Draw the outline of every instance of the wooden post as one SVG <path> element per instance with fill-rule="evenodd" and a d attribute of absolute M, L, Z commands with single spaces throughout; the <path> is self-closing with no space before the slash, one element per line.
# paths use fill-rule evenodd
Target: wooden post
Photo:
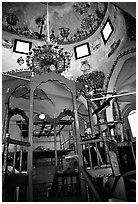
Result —
<path fill-rule="evenodd" d="M 16 161 L 16 155 L 17 149 L 17 145 L 15 143 L 14 148 L 14 152 L 13 165 L 13 173 L 15 173 L 15 169 Z"/>
<path fill-rule="evenodd" d="M 80 138 L 79 123 L 77 109 L 76 99 L 76 95 L 74 93 L 73 95 L 73 106 L 74 110 L 75 126 L 75 130 L 76 140 L 77 152 L 78 156 L 79 166 L 83 166 L 83 159 L 82 152 L 82 148 L 80 144 Z M 82 172 L 80 171 L 79 170 L 80 175 L 80 179 L 81 193 L 82 201 L 86 201 L 87 197 L 86 186 L 83 176 Z"/>
<path fill-rule="evenodd" d="M 89 99 L 87 95 L 86 94 L 86 98 L 88 109 L 89 121 L 91 132 L 91 136 L 94 137 L 95 135 L 93 123 L 93 119 L 92 112 Z"/>
<path fill-rule="evenodd" d="M 5 145 L 4 150 L 4 159 L 3 168 L 3 172 L 6 173 L 7 169 L 7 163 L 8 149 L 9 144 L 8 140 L 10 136 L 7 132 L 6 134 L 5 140 L 4 147 Z"/>
<path fill-rule="evenodd" d="M 4 151 L 4 156 L 3 154 L 4 159 L 3 163 L 2 178 L 2 190 L 4 188 L 5 180 L 5 175 L 7 171 L 7 162 L 8 150 L 9 144 L 8 140 L 10 136 L 9 135 L 7 132 L 5 136 Z"/>
<path fill-rule="evenodd" d="M 96 152 L 97 160 L 99 169 L 100 167 L 100 163 L 99 158 L 101 161 L 101 156 L 99 151 L 98 148 L 97 142 L 95 142 Z"/>
<path fill-rule="evenodd" d="M 89 187 L 89 188 L 93 194 L 96 199 L 97 202 L 102 202 L 102 199 L 100 195 L 96 189 L 92 182 L 89 178 L 89 177 L 82 166 L 81 168 L 80 166 L 80 170 L 84 176 L 87 183 Z"/>
<path fill-rule="evenodd" d="M 3 126 L 3 133 L 2 138 L 4 139 L 6 137 L 6 133 L 8 133 L 9 125 L 9 117 L 8 113 L 9 105 L 9 90 L 11 89 L 8 88 L 6 93 L 5 106 L 6 104 L 4 117 Z"/>
<path fill-rule="evenodd" d="M 118 118 L 121 122 L 122 120 L 121 112 L 118 100 L 118 98 L 115 98 L 116 105 L 117 109 L 117 115 L 118 113 L 117 118 L 118 116 L 117 120 Z M 124 128 L 123 124 L 120 123 L 121 129 L 122 127 L 122 132 L 120 133 L 121 135 L 121 142 L 125 141 L 124 140 Z M 117 122 L 116 126 L 118 129 L 118 124 Z M 120 142 L 120 138 L 118 138 L 119 142 Z M 118 130 L 117 130 L 117 134 L 118 134 Z M 118 137 L 118 135 L 116 136 Z"/>
<path fill-rule="evenodd" d="M 92 164 L 92 158 L 90 148 L 90 144 L 88 142 L 88 147 L 89 155 L 90 167 L 92 168 L 93 167 Z"/>
<path fill-rule="evenodd" d="M 105 152 L 106 156 L 107 164 L 111 164 L 110 159 L 109 153 L 109 149 L 106 141 L 106 136 L 104 135 L 102 135 L 103 143 L 104 141 Z"/>
<path fill-rule="evenodd" d="M 22 170 L 22 156 L 23 150 L 23 146 L 20 146 L 20 157 L 19 170 L 20 174 Z"/>
<path fill-rule="evenodd" d="M 6 93 L 5 106 L 6 104 L 5 111 L 3 125 L 2 129 L 3 129 L 2 135 L 2 139 L 6 141 L 4 142 L 3 155 L 3 164 L 2 179 L 2 188 L 3 188 L 5 180 L 5 174 L 7 171 L 7 162 L 8 150 L 9 144 L 8 140 L 10 136 L 8 133 L 9 129 L 9 109 L 8 111 L 9 107 L 9 91 L 10 89 L 8 88 Z"/>
<path fill-rule="evenodd" d="M 54 143 L 55 157 L 55 170 L 57 171 L 58 164 L 57 159 L 57 149 L 56 136 L 56 125 L 54 123 Z"/>
<path fill-rule="evenodd" d="M 76 140 L 77 152 L 79 159 L 79 164 L 82 165 L 83 165 L 82 154 L 82 149 L 80 143 L 80 139 L 79 124 L 78 116 L 76 102 L 73 96 L 74 111 L 75 124 L 75 128 Z"/>
<path fill-rule="evenodd" d="M 34 106 L 33 102 L 34 98 L 33 100 L 34 91 L 33 82 L 32 80 L 30 83 L 30 107 L 29 122 L 29 135 L 28 137 L 30 145 L 28 148 L 27 162 L 27 166 L 28 180 L 27 198 L 27 201 L 32 202 L 33 200 L 33 193 L 32 178 L 33 156 L 33 104 Z M 33 77 L 33 72 L 32 75 Z"/>

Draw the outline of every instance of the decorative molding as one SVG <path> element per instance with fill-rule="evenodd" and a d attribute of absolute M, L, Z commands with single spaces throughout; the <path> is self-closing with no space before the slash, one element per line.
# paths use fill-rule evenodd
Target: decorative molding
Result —
<path fill-rule="evenodd" d="M 134 47 L 135 48 L 131 48 L 126 50 L 118 55 L 112 66 L 112 67 L 108 76 L 107 79 L 105 86 L 105 90 L 107 90 L 110 79 L 113 72 L 119 60 L 124 56 L 131 53 L 136 52 L 136 48 Z"/>
<path fill-rule="evenodd" d="M 14 115 L 18 115 L 17 114 L 21 116 L 25 119 L 26 123 L 30 124 L 29 123 L 29 119 L 25 112 L 26 111 L 21 110 L 23 109 L 16 108 L 12 109 L 9 107 L 9 119 L 11 119 Z"/>
<path fill-rule="evenodd" d="M 4 74 L 14 74 L 22 72 L 29 72 L 30 74 L 31 70 L 28 68 L 22 68 L 18 69 L 12 70 L 1 72 Z"/>

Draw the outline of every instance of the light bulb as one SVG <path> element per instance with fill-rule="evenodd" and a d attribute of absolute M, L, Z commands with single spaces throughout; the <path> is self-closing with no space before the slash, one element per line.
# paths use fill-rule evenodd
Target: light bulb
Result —
<path fill-rule="evenodd" d="M 44 120 L 45 118 L 45 114 L 41 113 L 39 116 L 39 119 Z"/>

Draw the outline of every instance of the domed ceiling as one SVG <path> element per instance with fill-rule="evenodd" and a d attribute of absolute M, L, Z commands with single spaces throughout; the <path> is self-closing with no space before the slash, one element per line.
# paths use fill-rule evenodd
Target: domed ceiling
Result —
<path fill-rule="evenodd" d="M 51 40 L 51 41 L 55 41 L 59 44 L 68 44 L 80 41 L 85 39 L 91 36 L 97 30 L 103 19 L 107 9 L 107 3 L 93 2 L 32 2 L 2 2 L 2 29 L 11 33 L 27 37 L 25 38 L 42 39 L 46 38 L 48 34 Z"/>
<path fill-rule="evenodd" d="M 55 45 L 63 45 L 63 48 L 73 54 L 72 55 L 70 69 L 66 69 L 64 75 L 66 78 L 75 80 L 79 76 L 83 75 L 85 70 L 82 72 L 82 65 L 86 65 L 86 68 L 91 68 L 88 71 L 92 72 L 96 70 L 104 72 L 106 85 L 110 80 L 115 70 L 117 70 L 120 62 L 125 60 L 123 57 L 127 59 L 127 55 L 135 53 L 135 22 L 130 15 L 128 15 L 111 3 L 89 2 L 15 2 L 2 2 L 2 15 L 3 43 L 2 52 L 3 62 L 2 69 L 8 73 L 13 74 L 15 78 L 30 78 L 31 76 L 26 60 L 26 55 L 13 52 L 13 48 L 14 40 L 18 38 L 24 40 L 29 38 L 33 49 L 37 46 L 43 46 L 44 42 L 43 41 L 49 37 L 51 42 Z M 124 91 L 123 87 L 131 76 L 130 84 L 131 88 L 135 88 L 135 65 L 132 72 L 132 66 L 123 65 L 123 70 L 117 79 L 116 86 L 118 92 L 121 93 Z M 90 47 L 91 55 L 80 59 L 75 59 L 74 47 L 87 42 L 88 42 Z M 105 44 L 101 35 L 101 31 L 108 18 L 110 18 L 114 30 L 107 43 Z M 15 79 L 11 77 L 3 75 L 3 98 L 3 108 L 5 103 L 6 90 L 14 84 L 15 86 Z M 19 102 L 17 105 L 13 100 L 13 105 L 19 107 L 19 104 L 24 106 L 27 104 Z M 51 106 L 52 108 L 47 108 L 50 113 L 55 112 L 55 107 Z M 57 108 L 57 112 L 63 108 L 57 97 L 57 104 L 59 104 L 61 108 Z M 70 99 L 66 98 L 68 107 L 70 107 Z M 64 89 L 60 92 L 67 95 Z M 17 63 L 21 58 L 23 63 Z M 129 91 L 133 91 L 134 89 L 129 89 Z M 131 67 L 131 72 L 128 70 Z M 37 109 L 40 106 L 36 105 Z M 124 79 L 124 72 L 126 77 Z M 42 104 L 41 108 L 44 109 Z M 56 88 L 55 93 L 57 94 Z"/>

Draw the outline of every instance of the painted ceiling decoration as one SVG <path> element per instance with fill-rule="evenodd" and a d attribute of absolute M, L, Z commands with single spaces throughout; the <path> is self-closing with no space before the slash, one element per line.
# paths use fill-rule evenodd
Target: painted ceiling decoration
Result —
<path fill-rule="evenodd" d="M 119 40 L 115 41 L 114 42 L 111 46 L 111 50 L 108 54 L 108 57 L 110 57 L 115 51 L 119 46 L 121 42 L 120 38 Z"/>
<path fill-rule="evenodd" d="M 121 61 L 121 57 L 122 59 L 125 55 L 129 55 L 131 53 L 135 53 L 136 52 L 136 48 L 135 47 L 131 47 L 133 48 L 130 48 L 126 50 L 119 54 L 113 64 L 109 74 L 106 80 L 105 85 L 105 90 L 109 89 L 108 88 L 108 85 L 112 74 L 116 66 L 119 61 L 120 59 Z"/>
<path fill-rule="evenodd" d="M 21 55 L 21 57 L 17 59 L 17 63 L 21 66 L 24 62 L 24 59 L 22 57 Z"/>
<path fill-rule="evenodd" d="M 13 46 L 13 41 L 12 41 L 8 39 L 2 39 L 2 46 L 8 49 L 11 49 Z"/>
<path fill-rule="evenodd" d="M 98 50 L 101 45 L 101 41 L 102 40 L 99 39 L 95 40 L 92 44 L 92 49 L 94 50 Z"/>
<path fill-rule="evenodd" d="M 88 73 L 90 70 L 90 63 L 89 65 L 88 60 L 84 60 L 86 61 L 82 61 L 81 64 L 81 68 L 80 68 L 83 73 L 84 74 Z"/>
<path fill-rule="evenodd" d="M 48 2 L 49 16 L 49 30 L 50 40 L 59 44 L 68 44 L 78 42 L 88 38 L 95 33 L 95 32 L 99 27 L 105 15 L 107 9 L 108 3 L 106 2 L 62 2 L 64 3 L 58 2 Z M 47 3 L 33 2 L 33 4 L 30 2 L 3 2 L 2 7 L 3 7 L 2 14 L 2 29 L 5 31 L 22 36 L 33 39 L 43 39 L 47 38 L 47 34 L 46 30 L 47 24 Z"/>
<path fill-rule="evenodd" d="M 124 11 L 123 10 L 123 14 L 125 19 L 126 24 L 127 34 L 130 40 L 131 41 L 135 41 L 136 39 L 136 19 Z"/>
<path fill-rule="evenodd" d="M 9 49 L 5 50 L 6 46 L 3 45 L 3 70 L 9 73 L 14 74 L 16 69 L 17 72 L 22 71 L 28 71 L 33 70 L 32 63 L 37 64 L 36 69 L 35 68 L 36 73 L 41 74 L 43 70 L 48 71 L 54 71 L 63 75 L 69 79 L 76 80 L 78 76 L 80 76 L 85 68 L 89 69 L 88 72 L 92 72 L 94 70 L 102 70 L 104 66 L 106 67 L 107 59 L 112 60 L 113 56 L 117 53 L 123 42 L 125 46 L 126 35 L 125 20 L 121 10 L 119 9 L 115 9 L 113 3 L 85 2 L 41 2 L 3 2 L 3 6 L 2 10 L 3 14 L 3 41 L 8 41 L 13 43 L 11 44 L 15 44 L 15 40 L 25 40 L 32 43 L 32 47 L 34 50 L 39 48 L 41 53 L 39 60 L 37 55 L 35 51 L 30 52 L 26 63 L 25 55 L 20 56 L 15 54 Z M 73 44 L 71 44 L 70 38 L 76 30 L 81 28 L 82 19 L 92 16 L 93 14 L 95 19 L 101 19 L 101 24 L 100 22 L 97 30 L 94 25 L 98 24 L 92 24 L 95 28 L 95 33 L 87 38 L 79 38 L 79 41 L 72 41 Z M 47 29 L 49 25 L 49 31 L 52 32 L 53 38 L 51 38 L 51 34 L 49 32 L 49 36 L 50 44 L 56 45 L 62 44 L 63 48 L 67 50 L 71 53 L 72 57 L 67 57 L 60 56 L 53 60 L 52 55 L 49 59 L 50 53 L 50 49 L 46 56 L 45 52 L 48 47 L 42 48 L 42 45 L 44 45 L 48 38 L 48 34 Z M 17 33 L 12 34 L 9 30 L 4 29 L 9 26 L 15 29 L 19 28 L 23 28 L 25 25 L 32 33 L 37 32 L 41 35 L 45 34 L 45 38 L 29 38 L 21 32 L 21 36 Z M 74 59 L 75 53 L 74 48 L 84 43 L 88 43 L 90 48 L 91 55 L 78 60 Z M 109 17 L 114 28 L 114 31 L 106 45 L 103 42 L 101 35 L 101 30 L 105 24 Z M 62 27 L 66 28 L 64 34 L 65 36 L 69 32 L 69 36 L 64 39 L 62 43 L 53 40 L 56 35 L 60 36 L 59 39 L 63 39 L 60 34 Z M 87 60 L 90 66 L 85 67 L 80 65 Z M 7 55 L 12 59 L 11 61 L 5 60 Z M 110 73 L 104 70 L 105 75 Z M 101 58 L 96 57 L 100 54 Z M 47 20 L 47 16 L 49 16 L 49 20 Z M 98 13 L 98 11 L 104 14 Z M 123 27 L 123 30 L 119 29 Z M 58 55 L 55 52 L 54 55 Z M 12 16 L 11 14 L 15 14 Z M 22 63 L 24 59 L 24 63 Z M 40 67 L 44 67 L 41 69 Z M 91 28 L 91 21 L 90 26 Z"/>

